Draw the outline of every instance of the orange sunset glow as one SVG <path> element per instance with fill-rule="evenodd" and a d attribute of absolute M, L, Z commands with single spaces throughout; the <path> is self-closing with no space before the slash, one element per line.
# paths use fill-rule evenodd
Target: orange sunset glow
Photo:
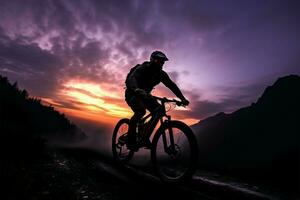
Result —
<path fill-rule="evenodd" d="M 61 91 L 60 89 L 58 95 L 63 102 L 57 102 L 53 99 L 49 98 L 41 98 L 45 103 L 53 106 L 62 112 L 72 117 L 79 118 L 101 123 L 105 123 L 110 125 L 114 125 L 120 118 L 130 118 L 133 113 L 129 107 L 126 103 L 124 97 L 124 90 L 112 90 L 112 84 L 98 84 L 90 82 L 86 82 L 81 80 L 69 80 L 63 84 Z M 190 125 L 198 122 L 199 119 L 189 118 L 183 117 L 185 116 L 176 115 L 176 110 L 187 110 L 187 108 L 182 108 L 178 107 L 174 108 L 174 106 L 168 106 L 166 110 L 173 110 L 174 118 L 178 118 L 184 121 Z M 159 90 L 154 93 L 161 96 L 168 96 Z M 69 105 L 64 105 L 65 102 Z"/>
<path fill-rule="evenodd" d="M 63 84 L 63 89 L 59 90 L 59 95 L 66 101 L 72 102 L 73 108 L 62 107 L 58 107 L 59 110 L 64 112 L 69 115 L 94 121 L 105 122 L 115 122 L 116 118 L 127 117 L 131 117 L 131 112 L 129 108 L 127 108 L 123 102 L 123 94 L 119 91 L 109 91 L 109 85 L 105 84 L 100 85 L 94 83 L 75 80 L 71 80 Z"/>

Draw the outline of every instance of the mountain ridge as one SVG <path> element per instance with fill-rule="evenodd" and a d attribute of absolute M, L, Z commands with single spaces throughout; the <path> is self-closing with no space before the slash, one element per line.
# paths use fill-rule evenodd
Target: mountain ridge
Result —
<path fill-rule="evenodd" d="M 255 103 L 237 110 L 229 114 L 219 113 L 203 120 L 191 127 L 197 136 L 200 153 L 200 168 L 211 169 L 221 172 L 243 176 L 273 180 L 272 176 L 279 177 L 277 181 L 291 179 L 292 182 L 299 184 L 300 177 L 299 173 L 300 153 L 300 136 L 300 76 L 296 75 L 288 75 L 290 76 L 280 77 L 272 86 L 268 86 Z"/>
<path fill-rule="evenodd" d="M 0 75 L 0 134 L 1 138 L 0 145 L 3 153 L 8 148 L 10 152 L 4 153 L 4 156 L 8 157 L 13 155 L 21 158 L 22 153 L 27 156 L 34 155 L 44 144 L 50 137 L 69 141 L 75 139 L 77 140 L 85 137 L 84 133 L 63 114 L 55 110 L 54 107 L 41 104 L 41 99 L 30 97 L 27 91 L 19 89 L 17 82 L 11 84 L 7 78 Z"/>

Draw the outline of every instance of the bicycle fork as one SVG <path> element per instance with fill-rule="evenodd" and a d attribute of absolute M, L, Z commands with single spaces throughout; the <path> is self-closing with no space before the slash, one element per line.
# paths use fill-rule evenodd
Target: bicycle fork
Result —
<path fill-rule="evenodd" d="M 167 137 L 167 133 L 164 131 L 162 134 L 163 143 L 164 147 L 164 151 L 168 154 L 171 155 L 169 154 L 173 154 L 177 153 L 175 152 L 176 148 L 175 150 L 175 145 L 173 131 L 171 126 L 168 126 L 169 139 L 169 143 L 168 144 Z M 167 123 L 170 121 L 170 117 L 168 115 L 168 120 L 164 122 Z M 167 145 L 170 144 L 169 146 Z M 161 121 L 162 123 L 162 120 Z"/>

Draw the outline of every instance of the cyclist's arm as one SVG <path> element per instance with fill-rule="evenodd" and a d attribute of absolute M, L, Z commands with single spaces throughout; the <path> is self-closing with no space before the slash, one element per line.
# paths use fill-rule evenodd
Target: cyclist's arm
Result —
<path fill-rule="evenodd" d="M 173 82 L 165 71 L 162 71 L 161 78 L 161 82 L 173 92 L 179 99 L 184 100 L 186 99 L 183 95 L 182 93 L 176 84 Z"/>

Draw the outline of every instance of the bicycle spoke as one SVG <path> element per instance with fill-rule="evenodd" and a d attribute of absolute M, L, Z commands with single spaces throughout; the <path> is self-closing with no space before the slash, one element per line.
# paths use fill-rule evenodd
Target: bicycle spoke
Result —
<path fill-rule="evenodd" d="M 157 150 L 158 158 L 158 162 L 163 173 L 167 176 L 173 177 L 177 177 L 184 173 L 187 169 L 189 164 L 185 161 L 189 159 L 190 158 L 186 158 L 186 156 L 188 157 L 190 153 L 190 150 L 183 146 L 184 143 L 181 143 L 183 139 L 183 134 L 180 130 L 176 129 L 173 128 L 173 136 L 177 138 L 176 139 L 174 145 L 174 150 L 172 150 L 170 139 L 171 139 L 170 134 L 170 130 L 166 130 L 165 135 L 166 135 L 167 145 L 169 152 L 165 152 L 163 144 L 163 142 L 162 135 L 158 142 Z M 186 155 L 182 155 L 182 150 L 183 152 Z"/>
<path fill-rule="evenodd" d="M 177 136 L 176 144 L 178 144 L 183 134 L 182 132 L 178 138 Z"/>
<path fill-rule="evenodd" d="M 177 121 L 171 121 L 168 125 L 164 130 L 164 132 L 160 132 L 159 134 L 155 135 L 153 143 L 154 145 L 152 157 L 157 172 L 161 179 L 168 182 L 175 182 L 186 179 L 191 177 L 195 170 L 196 165 L 198 156 L 197 149 L 197 143 L 192 131 L 188 126 L 181 122 Z M 172 143 L 171 141 L 173 137 L 174 141 Z M 163 139 L 165 142 L 164 144 Z"/>

